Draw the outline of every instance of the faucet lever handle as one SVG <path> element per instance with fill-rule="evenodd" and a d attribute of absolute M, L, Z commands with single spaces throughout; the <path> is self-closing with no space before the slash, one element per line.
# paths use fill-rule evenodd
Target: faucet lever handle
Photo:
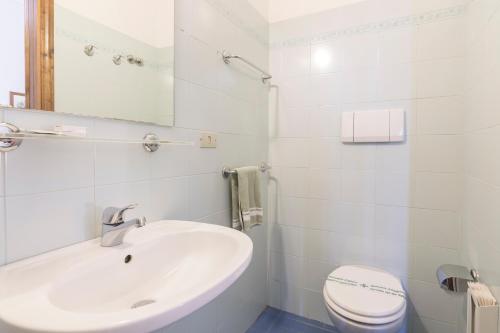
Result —
<path fill-rule="evenodd" d="M 106 208 L 103 212 L 102 217 L 102 223 L 108 225 L 119 225 L 125 222 L 123 220 L 123 215 L 125 211 L 136 208 L 139 205 L 135 203 L 122 208 L 110 207 Z"/>

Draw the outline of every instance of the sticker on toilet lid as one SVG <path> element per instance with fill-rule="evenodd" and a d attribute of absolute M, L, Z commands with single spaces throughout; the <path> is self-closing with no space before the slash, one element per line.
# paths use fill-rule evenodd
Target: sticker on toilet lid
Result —
<path fill-rule="evenodd" d="M 400 311 L 404 311 L 406 300 L 406 294 L 399 279 L 391 274 L 375 268 L 360 266 L 341 266 L 330 274 L 327 279 L 324 290 L 326 299 L 350 313 L 362 316 L 375 317 L 383 317 L 392 316 Z"/>
<path fill-rule="evenodd" d="M 368 290 L 376 293 L 380 293 L 388 295 L 398 296 L 399 297 L 406 298 L 406 293 L 402 290 L 392 288 L 379 285 L 370 284 L 365 281 L 356 281 L 349 279 L 341 277 L 330 275 L 327 280 L 330 281 L 348 286 L 356 287 L 359 288 L 363 288 L 364 290 Z"/>

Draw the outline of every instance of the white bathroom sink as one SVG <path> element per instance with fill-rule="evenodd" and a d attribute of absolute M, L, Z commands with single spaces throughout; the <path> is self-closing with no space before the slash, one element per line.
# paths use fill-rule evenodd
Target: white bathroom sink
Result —
<path fill-rule="evenodd" d="M 100 246 L 100 238 L 25 260 L 0 268 L 0 332 L 82 332 L 131 333 L 150 332 L 166 326 L 198 309 L 212 300 L 230 286 L 248 266 L 252 256 L 253 245 L 250 239 L 241 232 L 219 226 L 185 221 L 161 221 L 130 231 L 127 235 L 123 244 L 117 247 L 105 248 Z"/>

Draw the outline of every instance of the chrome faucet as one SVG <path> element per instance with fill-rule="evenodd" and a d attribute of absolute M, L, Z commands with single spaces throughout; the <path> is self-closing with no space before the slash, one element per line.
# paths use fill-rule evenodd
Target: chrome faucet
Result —
<path fill-rule="evenodd" d="M 119 245 L 123 243 L 123 239 L 127 232 L 131 230 L 133 226 L 137 228 L 145 226 L 146 222 L 145 217 L 132 219 L 127 221 L 123 220 L 123 215 L 126 211 L 137 207 L 137 204 L 132 204 L 123 208 L 109 207 L 104 210 L 102 216 L 102 227 L 101 246 L 106 247 L 111 247 Z"/>

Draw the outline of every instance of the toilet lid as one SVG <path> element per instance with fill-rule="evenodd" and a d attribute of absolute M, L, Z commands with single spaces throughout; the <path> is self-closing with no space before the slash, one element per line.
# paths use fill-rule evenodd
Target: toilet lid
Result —
<path fill-rule="evenodd" d="M 330 274 L 325 284 L 324 292 L 327 302 L 335 308 L 340 308 L 342 313 L 351 318 L 350 314 L 357 318 L 365 318 L 370 322 L 382 322 L 386 321 L 376 319 L 391 319 L 405 311 L 406 305 L 406 294 L 399 279 L 388 273 L 374 268 L 359 266 L 341 266 Z"/>

